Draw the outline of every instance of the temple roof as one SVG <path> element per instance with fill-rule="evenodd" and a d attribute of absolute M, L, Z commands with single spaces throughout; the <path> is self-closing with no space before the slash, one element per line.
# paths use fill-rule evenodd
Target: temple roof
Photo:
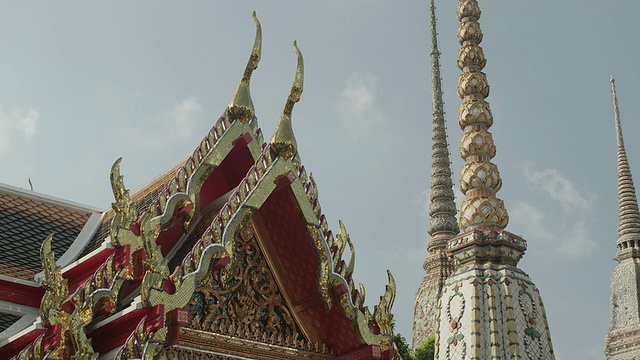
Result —
<path fill-rule="evenodd" d="M 152 358 L 171 345 L 190 346 L 189 336 L 202 336 L 187 319 L 196 319 L 191 305 L 203 293 L 224 290 L 226 295 L 216 294 L 216 301 L 201 303 L 204 312 L 200 318 L 208 319 L 221 314 L 209 308 L 236 296 L 239 302 L 225 310 L 225 315 L 239 324 L 229 327 L 218 324 L 207 331 L 250 341 L 261 340 L 275 346 L 284 345 L 330 358 L 345 355 L 355 359 L 391 357 L 393 353 L 391 308 L 395 297 L 395 282 L 389 272 L 389 284 L 372 314 L 364 305 L 364 286 L 356 286 L 352 276 L 355 258 L 353 245 L 342 223 L 336 237 L 329 229 L 319 204 L 317 186 L 300 162 L 291 121 L 292 109 L 302 93 L 303 67 L 302 56 L 294 41 L 298 64 L 292 88 L 271 141 L 264 144 L 249 93 L 249 79 L 260 58 L 261 28 L 254 14 L 257 30 L 252 53 L 239 87 L 230 105 L 190 156 L 131 196 L 120 173 L 121 158 L 114 163 L 110 175 L 115 202 L 95 225 L 95 233 L 77 261 L 63 269 L 55 263 L 51 249 L 59 240 L 56 236 L 45 239 L 39 252 L 44 274 L 41 287 L 36 289 L 21 288 L 19 294 L 8 294 L 20 304 L 39 308 L 39 323 L 25 329 L 7 341 L 0 341 L 0 355 L 36 357 L 69 357 L 97 359 L 98 355 L 109 354 L 117 359 Z M 241 283 L 232 279 L 233 271 L 242 276 L 247 263 L 255 260 L 253 249 L 259 249 L 265 260 L 260 267 L 276 281 L 283 300 L 277 302 L 280 309 L 264 319 L 260 310 L 255 323 L 245 324 L 248 303 L 261 299 L 268 301 L 263 282 Z M 260 330 L 262 326 L 280 329 L 277 318 L 294 325 L 296 336 L 268 334 L 268 340 L 249 332 Z M 238 251 L 242 241 L 247 241 L 248 252 Z M 351 249 L 348 261 L 342 259 L 347 246 Z"/>
<path fill-rule="evenodd" d="M 19 320 L 22 316 L 23 315 L 17 315 L 2 313 L 0 313 L 0 332 L 4 331 L 5 330 L 14 323 Z"/>
<path fill-rule="evenodd" d="M 60 259 L 71 246 L 83 229 L 92 215 L 101 213 L 96 209 L 64 200 L 2 184 L 0 184 L 0 241 L 2 248 L 0 255 L 0 274 L 29 281 L 33 281 L 36 274 L 42 271 L 38 255 L 41 241 L 52 233 L 56 233 L 56 241 L 53 247 L 56 260 Z"/>
<path fill-rule="evenodd" d="M 185 163 L 186 159 L 179 162 L 175 165 L 143 186 L 132 194 L 132 199 L 135 204 L 136 210 L 140 213 L 147 210 L 152 202 L 157 199 L 158 195 L 164 191 L 169 181 L 175 177 L 178 171 Z M 109 227 L 114 215 L 114 209 L 110 208 L 105 211 L 101 222 L 98 228 L 79 256 L 82 257 L 99 248 L 109 235 Z"/>

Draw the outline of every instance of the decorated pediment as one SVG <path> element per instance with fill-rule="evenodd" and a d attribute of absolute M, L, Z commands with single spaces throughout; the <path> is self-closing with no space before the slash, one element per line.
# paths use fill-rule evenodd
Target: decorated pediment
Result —
<path fill-rule="evenodd" d="M 280 289 L 275 275 L 269 267 L 267 256 L 259 240 L 254 224 L 250 222 L 241 231 L 234 244 L 234 262 L 227 268 L 212 272 L 204 285 L 196 289 L 187 306 L 189 313 L 187 323 L 184 327 L 186 336 L 203 333 L 188 331 L 197 330 L 211 333 L 208 338 L 218 343 L 218 346 L 226 346 L 232 349 L 234 343 L 242 344 L 240 348 L 249 346 L 254 341 L 277 348 L 284 347 L 295 349 L 297 354 L 301 352 L 328 355 L 335 354 L 326 344 L 309 341 L 302 333 Z"/>
<path fill-rule="evenodd" d="M 185 327 L 230 335 L 237 335 L 251 339 L 258 339 L 264 342 L 287 343 L 304 339 L 285 301 L 274 276 L 268 265 L 265 254 L 258 241 L 254 226 L 250 223 L 242 229 L 233 246 L 235 261 L 227 268 L 211 273 L 202 287 L 197 287 L 188 304 L 189 319 Z"/>

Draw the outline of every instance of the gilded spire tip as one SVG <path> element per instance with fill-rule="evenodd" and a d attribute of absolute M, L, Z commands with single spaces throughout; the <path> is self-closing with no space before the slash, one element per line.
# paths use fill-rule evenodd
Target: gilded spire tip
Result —
<path fill-rule="evenodd" d="M 292 46 L 293 49 L 297 57 L 297 65 L 296 72 L 293 85 L 291 90 L 289 99 L 292 103 L 289 112 L 290 116 L 293 107 L 293 103 L 299 102 L 301 94 L 303 90 L 304 74 L 304 63 L 302 55 L 297 45 L 297 41 L 294 40 Z"/>
<path fill-rule="evenodd" d="M 293 84 L 291 88 L 290 93 L 273 135 L 270 142 L 271 148 L 275 155 L 290 159 L 297 151 L 297 145 L 292 127 L 291 118 L 294 105 L 299 101 L 303 91 L 304 73 L 304 63 L 303 58 L 295 40 L 292 46 L 294 51 L 297 56 L 297 66 Z"/>
<path fill-rule="evenodd" d="M 255 115 L 255 111 L 250 92 L 250 79 L 253 72 L 257 68 L 261 58 L 262 40 L 262 32 L 261 25 L 254 10 L 252 17 L 256 27 L 256 33 L 253 48 L 241 80 L 235 93 L 228 107 L 228 110 L 231 120 L 238 120 L 244 123 L 251 121 Z"/>

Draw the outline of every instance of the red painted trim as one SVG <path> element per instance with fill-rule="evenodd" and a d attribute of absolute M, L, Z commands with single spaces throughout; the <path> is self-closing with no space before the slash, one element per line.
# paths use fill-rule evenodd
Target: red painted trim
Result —
<path fill-rule="evenodd" d="M 247 134 L 245 134 L 237 140 L 234 147 L 220 164 L 217 170 L 221 172 L 228 185 L 228 191 L 234 188 L 245 178 L 248 171 L 255 165 L 255 161 L 247 145 L 250 141 L 251 137 Z M 220 195 L 224 194 L 226 191 L 220 194 Z"/>
<path fill-rule="evenodd" d="M 44 352 L 54 349 L 60 346 L 60 342 L 62 333 L 62 327 L 59 323 L 46 330 L 45 337 L 44 336 L 43 346 Z"/>
<path fill-rule="evenodd" d="M 132 270 L 134 277 L 134 281 L 140 281 L 144 278 L 145 270 L 143 262 L 146 258 L 146 254 L 143 248 L 136 250 L 132 255 Z"/>
<path fill-rule="evenodd" d="M 35 329 L 14 340 L 0 348 L 0 359 L 9 359 L 19 354 L 24 349 L 35 341 L 42 335 L 44 335 L 44 339 L 42 343 L 43 348 L 45 351 L 59 346 L 61 335 L 61 325 L 55 325 L 51 327 L 43 329 Z"/>
<path fill-rule="evenodd" d="M 235 187 L 242 180 L 254 161 L 247 146 L 253 139 L 249 133 L 246 133 L 235 140 L 234 145 L 225 158 L 209 177 L 217 180 L 212 182 L 217 186 L 209 192 L 204 192 L 206 200 L 199 206 L 206 206 L 211 201 Z M 156 241 L 161 248 L 165 257 L 181 236 L 186 232 L 183 226 L 184 221 L 190 214 L 193 209 L 191 204 L 177 210 L 178 212 L 175 222 L 170 228 L 162 231 L 159 235 Z M 204 183 L 201 190 L 201 201 L 203 200 L 202 191 L 211 184 L 207 179 Z M 220 173 L 225 181 L 219 181 L 222 179 L 212 176 L 216 173 Z M 215 197 L 211 195 L 215 193 Z"/>
<path fill-rule="evenodd" d="M 189 313 L 187 309 L 178 308 L 171 311 L 167 314 L 167 323 L 169 330 L 167 340 L 168 345 L 176 345 L 179 341 L 180 327 L 186 325 L 188 322 L 189 317 Z"/>
<path fill-rule="evenodd" d="M 123 246 L 120 246 L 112 250 L 108 257 L 101 262 L 93 273 L 83 274 L 84 280 L 80 283 L 73 286 L 74 290 L 69 292 L 72 294 L 80 287 L 85 285 L 87 281 L 91 281 L 92 277 L 98 279 L 102 278 L 106 269 L 103 269 L 98 275 L 96 272 L 100 266 L 106 262 L 108 258 L 112 255 L 114 256 L 113 269 L 111 269 L 114 273 L 123 268 L 130 266 L 129 256 L 130 250 L 130 245 Z M 61 308 L 69 314 L 73 312 L 75 308 L 75 305 L 70 299 L 62 304 Z M 107 304 L 106 308 L 92 310 L 96 312 L 96 316 L 102 314 L 110 308 Z M 77 265 L 80 266 L 85 263 Z"/>
<path fill-rule="evenodd" d="M 247 146 L 253 139 L 249 133 L 245 133 L 241 136 L 236 140 L 235 140 L 233 144 L 234 146 L 228 154 L 232 154 Z"/>
<path fill-rule="evenodd" d="M 276 187 L 275 191 L 279 190 L 284 187 L 288 186 L 294 182 L 296 178 L 292 171 L 288 171 L 288 172 L 277 177 L 275 181 Z"/>
<path fill-rule="evenodd" d="M 95 272 L 116 250 L 112 248 L 103 249 L 103 250 L 80 263 L 63 272 L 63 277 L 67 279 L 69 288 L 69 293 L 72 294 L 81 286 L 85 283 L 88 278 L 92 276 Z"/>
<path fill-rule="evenodd" d="M 180 216 L 176 218 L 176 219 L 174 224 L 168 229 L 161 231 L 156 240 L 156 242 L 161 248 L 163 256 L 167 255 L 176 243 L 185 232 L 183 226 L 184 216 Z"/>
<path fill-rule="evenodd" d="M 131 249 L 130 245 L 126 245 L 121 247 L 117 247 L 114 262 L 114 268 L 117 269 L 121 269 L 129 266 L 130 265 L 130 257 Z"/>
<path fill-rule="evenodd" d="M 331 288 L 333 295 L 337 298 L 342 295 L 347 293 L 348 292 L 348 288 L 342 283 L 336 285 Z"/>
<path fill-rule="evenodd" d="M 349 293 L 348 287 L 343 284 L 331 287 L 331 294 L 334 300 L 333 306 L 328 313 L 320 296 L 318 287 L 314 282 L 318 277 L 318 251 L 326 251 L 322 249 L 316 249 L 310 235 L 294 194 L 289 185 L 292 173 L 288 172 L 275 180 L 276 188 L 254 216 L 258 225 L 258 232 L 264 239 L 259 244 L 271 259 L 271 269 L 280 279 L 281 290 L 287 295 L 291 310 L 296 312 L 301 327 L 308 330 L 313 341 L 322 342 L 341 355 L 348 354 L 365 346 L 358 338 L 351 321 L 346 318 L 339 305 L 339 298 Z M 373 359 L 380 359 L 381 354 L 378 350 L 378 355 Z M 305 279 L 304 284 L 295 278 Z M 297 274 L 294 279 L 291 274 Z M 365 359 L 372 357 L 361 357 Z"/>
<path fill-rule="evenodd" d="M 145 321 L 145 330 L 147 334 L 157 330 L 163 327 L 165 322 L 164 311 L 164 305 L 159 304 L 151 308 Z"/>
<path fill-rule="evenodd" d="M 0 300 L 12 303 L 38 308 L 40 307 L 41 299 L 45 292 L 45 290 L 41 287 L 32 286 L 0 279 Z"/>
<path fill-rule="evenodd" d="M 205 207 L 210 203 L 237 186 L 246 175 L 250 168 L 256 163 L 247 147 L 250 142 L 254 140 L 249 133 L 245 133 L 234 141 L 234 146 L 219 165 L 208 177 L 203 184 L 200 190 L 200 207 Z"/>
<path fill-rule="evenodd" d="M 212 272 L 216 272 L 227 266 L 230 262 L 230 257 L 226 256 L 217 261 L 213 266 L 212 268 Z"/>
<path fill-rule="evenodd" d="M 368 345 L 356 349 L 347 353 L 341 355 L 336 358 L 336 360 L 372 360 L 383 359 L 381 351 L 380 346 L 376 345 Z"/>
<path fill-rule="evenodd" d="M 384 350 L 382 358 L 385 360 L 393 360 L 394 354 L 394 353 L 393 349 L 389 349 L 385 351 Z"/>
<path fill-rule="evenodd" d="M 92 344 L 96 352 L 103 353 L 123 345 L 127 339 L 135 330 L 142 319 L 147 315 L 147 324 L 150 317 L 157 318 L 159 309 L 161 315 L 163 311 L 160 306 L 149 308 L 144 308 L 136 310 L 121 316 L 117 319 L 106 324 L 88 333 L 87 336 L 92 340 Z"/>

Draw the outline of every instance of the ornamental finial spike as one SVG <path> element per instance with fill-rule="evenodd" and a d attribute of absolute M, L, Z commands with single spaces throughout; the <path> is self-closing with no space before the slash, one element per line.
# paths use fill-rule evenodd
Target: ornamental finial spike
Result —
<path fill-rule="evenodd" d="M 624 147 L 624 144 L 621 127 L 619 110 L 617 97 L 615 85 L 615 80 L 612 74 L 610 79 L 614 110 L 614 115 L 616 134 L 617 146 L 622 149 L 624 153 L 625 163 L 626 161 L 626 151 Z M 618 166 L 620 166 L 620 158 L 618 158 Z"/>
<path fill-rule="evenodd" d="M 261 57 L 262 39 L 262 32 L 260 23 L 254 10 L 252 15 L 256 28 L 256 34 L 252 51 L 241 80 L 231 102 L 228 107 L 228 110 L 231 120 L 238 120 L 244 123 L 251 121 L 255 115 L 255 110 L 250 93 L 250 79 L 253 72 L 258 66 Z"/>
<path fill-rule="evenodd" d="M 617 147 L 618 188 L 619 219 L 618 224 L 618 238 L 617 242 L 618 252 L 616 259 L 620 261 L 623 250 L 632 247 L 632 243 L 640 240 L 640 214 L 633 180 L 623 140 L 618 103 L 615 86 L 615 80 L 612 75 L 610 80 L 612 92 L 616 133 Z"/>
<path fill-rule="evenodd" d="M 299 101 L 303 90 L 304 74 L 304 64 L 302 55 L 297 46 L 296 40 L 293 43 L 293 49 L 297 56 L 297 67 L 295 76 L 291 91 L 279 120 L 277 124 L 270 142 L 272 151 L 274 155 L 283 157 L 288 159 L 294 156 L 297 151 L 297 144 L 292 127 L 291 118 L 292 111 L 295 103 Z"/>

